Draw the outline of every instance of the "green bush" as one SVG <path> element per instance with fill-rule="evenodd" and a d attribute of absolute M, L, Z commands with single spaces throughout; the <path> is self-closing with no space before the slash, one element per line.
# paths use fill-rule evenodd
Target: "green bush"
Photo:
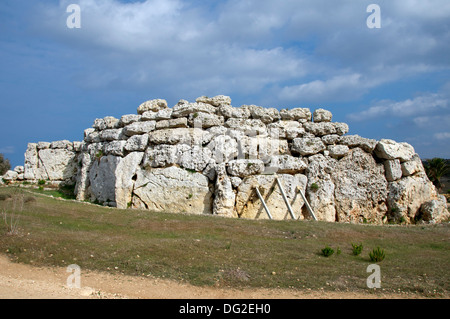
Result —
<path fill-rule="evenodd" d="M 319 185 L 316 183 L 312 183 L 310 187 L 312 189 L 310 190 L 317 191 L 319 189 Z"/>
<path fill-rule="evenodd" d="M 352 242 L 351 246 L 352 244 L 352 250 L 354 255 L 356 256 L 360 254 L 361 254 L 361 253 L 363 249 L 363 245 L 361 244 L 357 245 L 359 244 L 353 244 Z"/>
<path fill-rule="evenodd" d="M 369 253 L 370 260 L 373 262 L 381 262 L 385 257 L 385 253 L 383 249 L 380 249 L 380 247 L 375 248 L 377 249 L 373 249 L 373 251 Z"/>
<path fill-rule="evenodd" d="M 4 175 L 7 171 L 11 169 L 11 167 L 10 163 L 8 159 L 5 159 L 3 154 L 0 154 L 0 175 Z"/>
<path fill-rule="evenodd" d="M 41 179 L 41 180 L 38 181 L 38 185 L 45 185 L 46 181 Z"/>
<path fill-rule="evenodd" d="M 322 249 L 322 252 L 323 256 L 327 257 L 331 256 L 334 252 L 334 251 L 331 247 L 327 246 L 326 247 Z"/>

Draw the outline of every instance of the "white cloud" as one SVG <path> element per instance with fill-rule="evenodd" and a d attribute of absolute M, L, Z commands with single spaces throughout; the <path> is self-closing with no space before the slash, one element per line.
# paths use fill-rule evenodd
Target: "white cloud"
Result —
<path fill-rule="evenodd" d="M 380 101 L 375 105 L 362 112 L 349 114 L 347 118 L 357 121 L 363 121 L 387 116 L 403 118 L 416 116 L 414 122 L 419 125 L 427 120 L 430 116 L 418 116 L 420 115 L 433 113 L 440 110 L 450 110 L 450 102 L 444 95 L 437 93 L 431 93 L 397 102 L 388 100 Z"/>
<path fill-rule="evenodd" d="M 14 154 L 15 152 L 15 147 L 13 146 L 7 146 L 5 147 L 1 147 L 0 149 L 0 153 L 5 154 Z"/>
<path fill-rule="evenodd" d="M 450 140 L 450 132 L 439 132 L 434 134 L 434 138 L 440 140 Z"/>

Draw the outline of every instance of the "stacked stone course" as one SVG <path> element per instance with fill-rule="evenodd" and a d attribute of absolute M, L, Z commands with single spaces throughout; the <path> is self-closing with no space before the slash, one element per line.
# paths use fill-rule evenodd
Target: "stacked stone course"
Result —
<path fill-rule="evenodd" d="M 346 123 L 332 122 L 332 113 L 321 108 L 312 112 L 307 108 L 279 109 L 248 105 L 233 108 L 230 97 L 221 95 L 211 98 L 203 96 L 192 102 L 181 100 L 170 109 L 162 98 L 140 104 L 136 114 L 123 115 L 120 119 L 109 117 L 95 120 L 92 128 L 85 129 L 83 142 L 58 141 L 51 143 L 30 143 L 26 152 L 23 178 L 27 180 L 45 180 L 75 184 L 77 200 L 89 200 L 120 208 L 137 208 L 158 211 L 212 214 L 230 217 L 251 218 L 268 218 L 255 192 L 255 186 L 259 189 L 275 219 L 291 219 L 275 178 L 280 179 L 290 204 L 300 219 L 311 218 L 298 191 L 304 192 L 318 220 L 346 222 L 371 222 L 378 223 L 403 220 L 410 223 L 420 218 L 427 222 L 438 222 L 449 217 L 446 205 L 426 175 L 419 157 L 411 145 L 386 139 L 378 141 L 354 135 L 346 135 L 349 129 Z"/>

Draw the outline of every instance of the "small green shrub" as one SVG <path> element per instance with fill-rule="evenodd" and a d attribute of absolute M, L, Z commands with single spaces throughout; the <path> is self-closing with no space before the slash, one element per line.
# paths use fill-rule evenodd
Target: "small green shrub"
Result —
<path fill-rule="evenodd" d="M 375 248 L 377 249 L 373 249 L 373 251 L 369 253 L 370 260 L 373 262 L 381 262 L 385 257 L 385 253 L 383 249 L 380 249 L 380 247 Z"/>
<path fill-rule="evenodd" d="M 45 185 L 46 183 L 46 181 L 41 179 L 41 180 L 38 181 L 38 185 Z"/>
<path fill-rule="evenodd" d="M 310 187 L 312 189 L 310 190 L 317 191 L 319 189 L 319 185 L 316 183 L 312 183 Z"/>
<path fill-rule="evenodd" d="M 322 249 L 322 252 L 323 256 L 327 257 L 331 256 L 334 252 L 334 251 L 331 247 L 327 246 L 326 247 Z"/>
<path fill-rule="evenodd" d="M 352 242 L 351 246 L 352 244 L 352 250 L 354 255 L 356 256 L 360 254 L 361 254 L 361 253 L 363 249 L 363 245 L 361 244 L 357 245 L 359 244 L 353 244 Z"/>

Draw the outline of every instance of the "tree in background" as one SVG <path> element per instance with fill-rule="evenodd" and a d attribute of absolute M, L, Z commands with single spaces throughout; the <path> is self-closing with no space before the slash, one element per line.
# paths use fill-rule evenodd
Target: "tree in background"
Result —
<path fill-rule="evenodd" d="M 4 175 L 7 171 L 11 169 L 11 166 L 9 160 L 4 158 L 4 155 L 0 153 L 0 175 Z"/>
<path fill-rule="evenodd" d="M 439 190 L 442 188 L 441 178 L 447 173 L 450 171 L 450 166 L 445 162 L 447 161 L 441 158 L 434 158 L 430 160 L 427 160 L 424 164 L 425 171 L 428 177 Z"/>

